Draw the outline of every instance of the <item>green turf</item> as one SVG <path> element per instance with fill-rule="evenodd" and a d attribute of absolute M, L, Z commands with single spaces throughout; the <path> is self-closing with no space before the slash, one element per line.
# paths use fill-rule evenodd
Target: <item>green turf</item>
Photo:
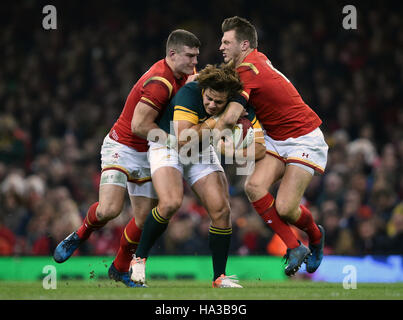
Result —
<path fill-rule="evenodd" d="M 126 288 L 123 284 L 108 280 L 92 280 L 88 281 L 66 280 L 59 280 L 56 289 L 44 289 L 41 282 L 22 282 L 0 281 L 0 300 L 62 300 L 66 299 L 73 300 L 111 300 L 115 299 L 122 300 L 130 299 L 139 300 L 248 300 L 324 300 L 403 300 L 403 283 L 357 283 L 357 289 L 344 289 L 341 283 L 332 283 L 314 282 L 302 280 L 294 280 L 282 282 L 254 281 L 242 281 L 243 289 L 213 289 L 210 282 L 196 281 L 149 281 L 149 288 Z"/>

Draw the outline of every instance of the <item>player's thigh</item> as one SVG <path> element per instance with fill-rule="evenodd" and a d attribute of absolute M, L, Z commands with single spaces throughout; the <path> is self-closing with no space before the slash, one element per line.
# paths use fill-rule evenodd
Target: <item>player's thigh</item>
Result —
<path fill-rule="evenodd" d="M 140 152 L 126 145 L 119 143 L 107 136 L 106 136 L 101 148 L 101 165 L 102 169 L 101 184 L 114 184 L 126 187 L 127 181 L 142 183 L 151 180 L 150 167 L 147 155 L 147 152 Z"/>
<path fill-rule="evenodd" d="M 141 228 L 142 229 L 146 218 L 153 208 L 157 206 L 158 202 L 158 198 L 152 198 L 144 196 L 134 195 L 130 195 L 130 200 L 137 227 Z"/>
<path fill-rule="evenodd" d="M 123 208 L 126 194 L 126 188 L 118 185 L 110 184 L 101 184 L 99 190 L 99 203 L 97 209 L 97 215 L 101 220 L 106 219 L 111 219 L 119 215 Z"/>
<path fill-rule="evenodd" d="M 298 216 L 300 202 L 307 187 L 312 179 L 312 174 L 308 171 L 298 166 L 294 165 L 287 165 L 286 169 L 278 190 L 276 198 L 276 209 L 280 216 L 285 217 L 291 221 L 291 222 L 295 222 Z"/>
<path fill-rule="evenodd" d="M 215 171 L 199 179 L 192 185 L 192 189 L 199 198 L 202 204 L 208 212 L 212 220 L 214 226 L 220 228 L 227 228 L 231 226 L 230 215 L 230 209 L 228 189 L 228 184 L 225 175 L 222 171 Z"/>
<path fill-rule="evenodd" d="M 267 194 L 271 186 L 279 180 L 283 175 L 285 171 L 285 163 L 279 159 L 267 153 L 264 158 L 256 162 L 254 170 L 251 175 L 248 176 L 245 182 L 245 191 L 250 201 L 253 202 L 258 200 Z"/>
<path fill-rule="evenodd" d="M 145 182 L 151 180 L 150 174 L 150 170 L 146 152 L 139 152 L 123 144 L 119 143 L 112 139 L 107 135 L 104 139 L 101 149 L 101 164 L 102 170 L 100 182 L 99 199 L 99 205 L 97 209 L 97 215 L 112 218 L 118 215 L 121 211 L 124 204 L 127 188 L 130 194 L 130 181 Z"/>
<path fill-rule="evenodd" d="M 170 218 L 181 205 L 183 197 L 183 167 L 179 160 L 179 156 L 177 151 L 157 143 L 150 142 L 149 155 L 150 168 L 153 185 L 159 200 L 157 207 L 160 215 L 165 218 Z"/>
<path fill-rule="evenodd" d="M 165 218 L 169 218 L 178 210 L 182 203 L 184 189 L 183 188 L 183 177 L 181 172 L 177 168 L 169 166 L 164 167 L 160 167 L 153 173 L 152 177 L 153 185 L 158 197 L 158 209 L 161 216 Z"/>

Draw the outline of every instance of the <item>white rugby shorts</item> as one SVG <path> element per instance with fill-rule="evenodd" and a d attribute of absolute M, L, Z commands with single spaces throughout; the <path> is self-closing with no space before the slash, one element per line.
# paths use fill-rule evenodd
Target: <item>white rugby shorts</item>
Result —
<path fill-rule="evenodd" d="M 149 142 L 149 160 L 151 168 L 151 175 L 153 175 L 156 170 L 162 167 L 173 167 L 180 171 L 185 180 L 187 181 L 190 186 L 202 178 L 216 171 L 224 172 L 216 153 L 215 152 L 213 146 L 210 145 L 208 149 L 198 155 L 197 158 L 189 162 L 189 159 L 182 159 L 176 150 L 167 147 L 157 143 Z"/>
<path fill-rule="evenodd" d="M 130 196 L 144 196 L 144 197 L 156 199 L 157 196 L 152 184 L 151 180 L 150 165 L 147 156 L 147 152 L 139 152 L 132 148 L 111 139 L 108 134 L 104 139 L 101 149 L 101 166 L 102 170 L 101 181 L 100 185 L 109 184 L 118 185 L 127 188 Z"/>
<path fill-rule="evenodd" d="M 271 155 L 279 159 L 288 165 L 294 165 L 299 166 L 309 172 L 313 175 L 316 172 L 323 174 L 327 163 L 328 147 L 323 134 L 319 127 L 307 134 L 296 138 L 289 138 L 283 141 L 273 139 L 265 132 L 264 136 L 266 147 L 266 152 Z"/>

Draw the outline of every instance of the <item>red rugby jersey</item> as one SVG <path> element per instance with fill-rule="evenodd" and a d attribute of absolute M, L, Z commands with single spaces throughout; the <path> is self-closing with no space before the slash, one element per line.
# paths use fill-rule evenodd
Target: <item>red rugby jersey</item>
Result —
<path fill-rule="evenodd" d="M 171 99 L 176 93 L 186 82 L 188 76 L 184 75 L 181 79 L 176 79 L 172 71 L 164 59 L 161 59 L 152 66 L 136 83 L 131 90 L 128 96 L 123 110 L 118 119 L 110 130 L 109 135 L 112 139 L 135 149 L 140 152 L 146 152 L 148 149 L 148 141 L 132 133 L 131 128 L 131 122 L 135 108 L 139 101 L 144 103 L 159 112 L 159 117 L 163 112 Z"/>
<path fill-rule="evenodd" d="M 283 74 L 273 67 L 271 63 L 266 56 L 255 49 L 244 60 L 237 68 L 237 70 L 244 85 L 244 90 L 242 94 L 253 108 L 254 107 L 257 117 L 262 126 L 270 137 L 276 140 L 285 140 L 291 137 L 295 138 L 306 134 L 317 128 L 322 122 L 318 116 L 303 100 L 298 92 L 292 84 Z"/>

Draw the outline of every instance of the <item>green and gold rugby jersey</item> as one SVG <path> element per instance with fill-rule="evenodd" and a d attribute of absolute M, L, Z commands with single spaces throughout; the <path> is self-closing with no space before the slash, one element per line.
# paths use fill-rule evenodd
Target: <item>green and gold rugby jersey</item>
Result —
<path fill-rule="evenodd" d="M 167 107 L 158 123 L 161 129 L 162 129 L 168 133 L 174 134 L 173 121 L 179 121 L 181 120 L 188 121 L 195 125 L 205 121 L 211 115 L 208 115 L 203 105 L 202 90 L 198 85 L 197 81 L 195 81 L 187 84 L 181 88 L 171 100 L 169 106 Z M 256 142 L 265 144 L 262 131 L 259 121 L 257 119 L 253 108 L 248 106 L 246 110 L 249 114 L 245 117 L 250 120 L 255 130 L 255 136 Z"/>
<path fill-rule="evenodd" d="M 172 99 L 163 114 L 158 124 L 160 128 L 169 133 L 174 134 L 173 127 L 172 125 L 172 131 L 170 131 L 172 122 L 176 120 L 185 120 L 190 122 L 193 124 L 197 124 L 206 120 L 209 116 L 204 109 L 202 97 L 202 91 L 199 87 L 197 82 L 195 81 L 189 83 L 182 87 Z"/>

